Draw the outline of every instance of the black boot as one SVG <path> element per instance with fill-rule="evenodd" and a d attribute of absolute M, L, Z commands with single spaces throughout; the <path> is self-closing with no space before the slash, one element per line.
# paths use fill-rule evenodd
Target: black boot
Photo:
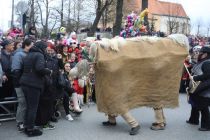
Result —
<path fill-rule="evenodd" d="M 193 122 L 189 120 L 187 120 L 186 123 L 193 125 L 199 125 L 199 122 Z"/>
<path fill-rule="evenodd" d="M 138 124 L 138 126 L 131 128 L 130 135 L 134 135 L 138 134 L 139 130 L 140 130 L 140 126 Z"/>
<path fill-rule="evenodd" d="M 50 120 L 52 122 L 58 122 L 58 119 L 56 117 L 52 116 Z"/>
<path fill-rule="evenodd" d="M 202 131 L 210 131 L 210 128 L 200 128 L 197 130 Z"/>
<path fill-rule="evenodd" d="M 108 121 L 104 122 L 101 123 L 105 126 L 116 126 L 116 122 L 114 123 L 112 123 Z"/>
<path fill-rule="evenodd" d="M 32 129 L 25 129 L 25 134 L 29 137 L 33 137 L 42 135 L 42 131 L 41 131 L 38 129 L 34 129 L 36 128 Z"/>

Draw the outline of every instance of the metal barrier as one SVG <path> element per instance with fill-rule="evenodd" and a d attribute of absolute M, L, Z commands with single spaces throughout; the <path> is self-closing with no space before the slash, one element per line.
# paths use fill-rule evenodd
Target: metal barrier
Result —
<path fill-rule="evenodd" d="M 7 97 L 1 100 L 0 101 L 0 109 L 5 113 L 0 113 L 0 122 L 3 121 L 15 120 L 16 116 L 15 118 L 16 114 L 16 110 L 17 104 L 18 102 L 16 97 Z M 11 105 L 13 106 L 12 111 L 11 109 Z"/>

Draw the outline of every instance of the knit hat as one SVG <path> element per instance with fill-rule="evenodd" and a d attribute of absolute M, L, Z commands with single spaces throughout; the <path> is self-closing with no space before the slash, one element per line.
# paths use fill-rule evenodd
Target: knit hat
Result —
<path fill-rule="evenodd" d="M 51 49 L 56 50 L 56 49 L 53 43 L 49 42 L 47 42 L 47 47 Z"/>

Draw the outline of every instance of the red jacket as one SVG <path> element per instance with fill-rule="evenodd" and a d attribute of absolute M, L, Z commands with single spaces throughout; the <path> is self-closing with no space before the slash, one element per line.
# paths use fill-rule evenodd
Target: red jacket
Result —
<path fill-rule="evenodd" d="M 182 76 L 182 80 L 186 80 L 189 79 L 189 75 L 185 67 L 184 68 Z M 192 65 L 188 62 L 190 61 L 185 60 L 184 64 L 187 66 L 188 69 L 188 71 L 191 66 Z"/>
<path fill-rule="evenodd" d="M 78 79 L 74 79 L 73 86 L 74 90 L 78 93 L 77 94 L 83 95 L 84 89 L 79 86 Z"/>

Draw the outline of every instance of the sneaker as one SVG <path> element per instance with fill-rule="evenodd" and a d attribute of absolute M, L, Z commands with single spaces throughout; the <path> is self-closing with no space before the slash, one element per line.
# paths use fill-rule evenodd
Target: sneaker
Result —
<path fill-rule="evenodd" d="M 70 114 L 69 113 L 66 117 L 67 120 L 69 121 L 73 121 L 74 120 Z"/>
<path fill-rule="evenodd" d="M 130 135 L 134 135 L 138 134 L 138 133 L 140 129 L 140 125 L 137 126 L 132 128 L 131 127 L 130 134 Z"/>
<path fill-rule="evenodd" d="M 104 122 L 101 123 L 105 126 L 116 126 L 116 122 L 114 123 L 112 123 L 108 121 Z"/>
<path fill-rule="evenodd" d="M 17 124 L 18 130 L 18 131 L 22 131 L 20 132 L 24 131 L 24 124 L 23 123 L 19 123 Z"/>
<path fill-rule="evenodd" d="M 54 126 L 49 123 L 43 126 L 43 130 L 51 130 L 55 129 L 55 126 Z"/>
<path fill-rule="evenodd" d="M 165 124 L 163 123 L 157 123 L 156 125 L 152 125 L 151 128 L 151 129 L 156 131 L 159 130 L 164 130 L 165 128 Z"/>
<path fill-rule="evenodd" d="M 41 131 L 38 129 L 34 129 L 28 130 L 30 129 L 25 129 L 25 134 L 29 137 L 33 137 L 42 135 L 42 131 Z"/>

